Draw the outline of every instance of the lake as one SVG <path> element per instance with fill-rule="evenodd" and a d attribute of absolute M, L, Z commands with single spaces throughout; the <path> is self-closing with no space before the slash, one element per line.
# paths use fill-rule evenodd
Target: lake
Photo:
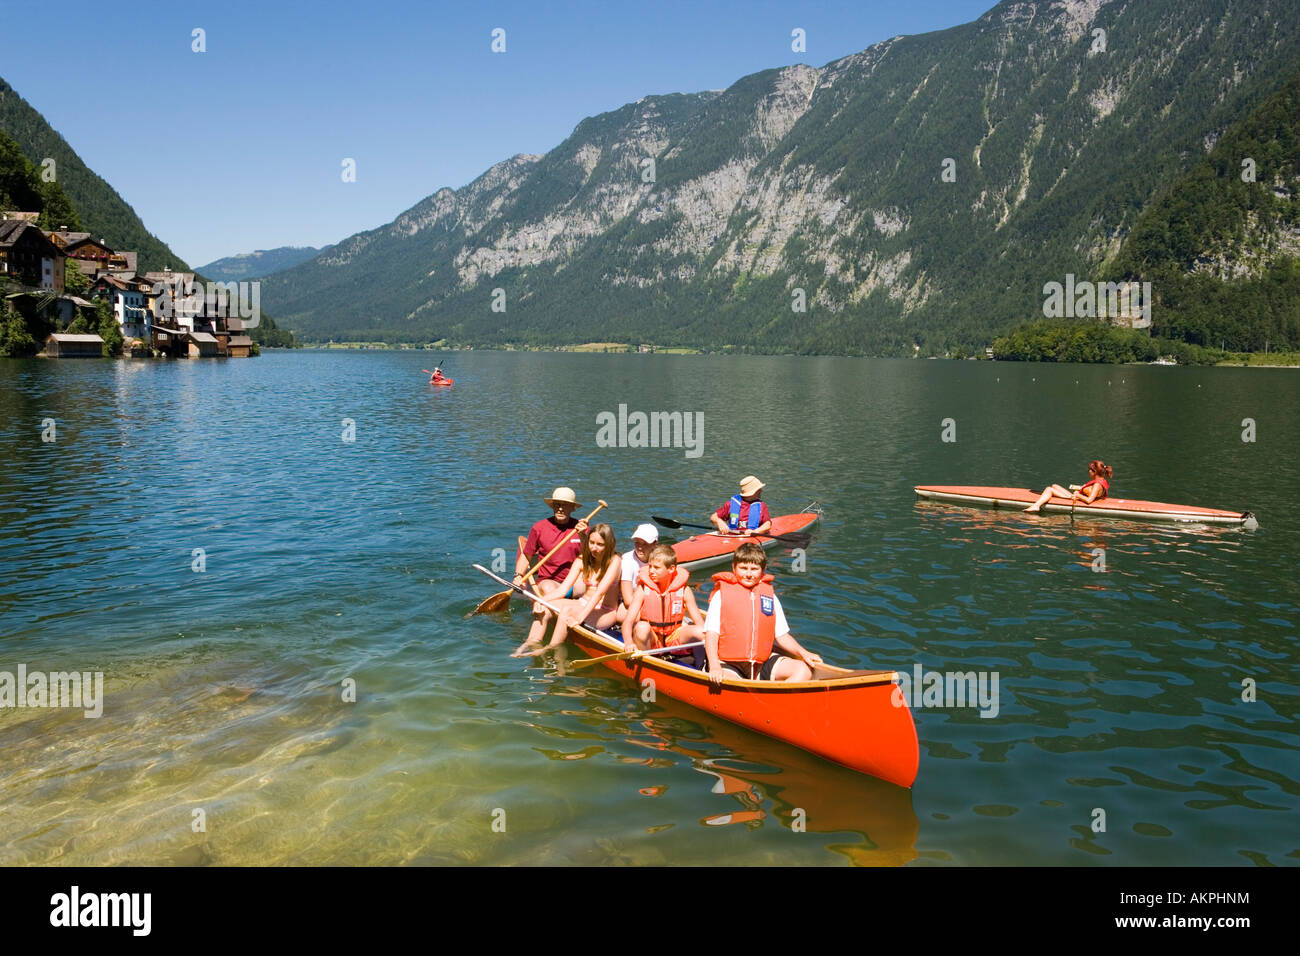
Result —
<path fill-rule="evenodd" d="M 981 362 L 497 352 L 292 351 L 245 361 L 0 361 L 0 670 L 103 672 L 102 717 L 69 708 L 0 708 L 0 864 L 765 864 L 1296 865 L 1300 858 L 1300 694 L 1295 684 L 1300 614 L 1300 378 L 1295 370 L 1033 365 Z M 914 789 L 895 788 L 667 700 L 644 703 L 635 684 L 590 669 L 567 674 L 554 656 L 524 662 L 508 656 L 526 631 L 527 614 L 465 617 L 497 585 L 477 572 L 548 512 L 542 501 L 558 484 L 574 487 L 586 513 L 602 498 L 621 552 L 651 513 L 702 523 L 748 473 L 761 477 L 773 515 L 819 504 L 825 511 L 805 555 L 772 551 L 775 586 L 799 641 L 843 666 L 998 674 L 997 715 L 952 706 L 914 709 L 922 756 Z M 1113 466 L 1112 495 L 1254 511 L 1258 531 L 1015 514 L 917 502 L 913 484 L 1080 484 L 1093 457 Z M 598 415 L 675 410 L 704 425 L 698 448 L 609 447 L 597 441 Z M 420 371 L 440 359 L 455 388 L 431 389 Z"/>

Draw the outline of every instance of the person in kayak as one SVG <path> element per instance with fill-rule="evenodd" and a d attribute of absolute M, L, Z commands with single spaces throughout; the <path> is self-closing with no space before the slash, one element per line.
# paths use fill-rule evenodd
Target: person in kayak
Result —
<path fill-rule="evenodd" d="M 532 527 L 517 560 L 514 583 L 522 587 L 524 576 L 535 561 L 546 555 L 568 535 L 568 540 L 538 569 L 532 579 L 534 588 L 541 597 L 548 598 L 569 596 L 559 585 L 567 576 L 574 561 L 581 555 L 582 537 L 588 530 L 584 520 L 573 521 L 571 514 L 579 506 L 573 491 L 567 487 L 557 487 L 551 496 L 543 500 L 553 511 L 553 515 L 537 522 Z M 539 646 L 554 615 L 539 604 L 533 604 L 533 621 L 526 640 L 520 649 Z"/>
<path fill-rule="evenodd" d="M 564 643 L 570 626 L 581 623 L 599 629 L 615 626 L 619 602 L 619 583 L 621 576 L 621 559 L 617 552 L 613 529 L 607 523 L 594 525 L 582 541 L 580 556 L 573 562 L 567 574 L 557 587 L 557 593 L 573 594 L 573 598 L 559 598 L 551 601 L 558 612 L 551 640 L 545 647 L 530 646 L 527 641 L 516 650 L 512 656 L 539 655 Z"/>
<path fill-rule="evenodd" d="M 719 508 L 710 518 L 719 533 L 754 535 L 765 533 L 770 530 L 772 522 L 766 504 L 761 501 L 764 484 L 753 475 L 744 477 L 740 484 L 740 492 Z"/>
<path fill-rule="evenodd" d="M 761 546 L 754 542 L 744 542 L 733 554 L 732 571 L 713 575 L 715 587 L 711 595 L 705 623 L 705 648 L 710 681 L 717 686 L 725 677 L 777 681 L 810 681 L 816 665 L 822 663 L 821 657 L 804 649 L 791 635 L 780 603 L 771 585 L 774 577 L 765 573 L 767 557 Z"/>
<path fill-rule="evenodd" d="M 1100 460 L 1094 460 L 1089 463 L 1089 481 L 1081 486 L 1072 485 L 1068 490 L 1056 484 L 1050 485 L 1030 507 L 1024 513 L 1040 513 L 1041 508 L 1051 497 L 1059 497 L 1090 504 L 1108 495 L 1109 481 L 1113 476 L 1113 469 Z"/>
<path fill-rule="evenodd" d="M 436 366 L 431 375 L 430 384 L 437 384 L 447 380 L 441 370 L 440 366 Z"/>
<path fill-rule="evenodd" d="M 633 548 L 621 556 L 620 606 L 618 612 L 618 623 L 623 623 L 637 587 L 636 582 L 638 572 L 648 564 L 651 551 L 658 540 L 658 530 L 651 524 L 645 523 L 637 527 L 632 535 Z"/>
<path fill-rule="evenodd" d="M 704 637 L 705 617 L 700 611 L 689 583 L 689 573 L 683 568 L 679 568 L 676 555 L 671 546 L 659 543 L 650 553 L 648 564 L 639 570 L 634 593 L 628 606 L 622 628 L 625 645 L 628 650 L 647 650 L 701 641 Z M 699 648 L 692 648 L 693 667 L 702 667 L 704 658 Z"/>

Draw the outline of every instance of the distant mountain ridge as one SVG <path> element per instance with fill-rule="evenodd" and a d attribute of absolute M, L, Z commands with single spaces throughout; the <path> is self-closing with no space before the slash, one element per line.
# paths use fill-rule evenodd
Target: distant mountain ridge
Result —
<path fill-rule="evenodd" d="M 262 250 L 221 258 L 205 265 L 197 267 L 197 271 L 211 279 L 221 281 L 235 281 L 257 278 L 290 268 L 314 257 L 332 247 L 303 247 L 286 246 L 268 250 Z"/>
<path fill-rule="evenodd" d="M 263 302 L 304 337 L 537 345 L 589 341 L 624 341 L 777 351 L 912 355 L 986 343 L 994 333 L 1041 312 L 1044 282 L 1106 273 L 1142 210 L 1285 81 L 1300 60 L 1300 24 L 1281 0 L 1027 0 L 1000 3 L 976 21 L 943 31 L 888 40 L 820 68 L 799 65 L 755 73 L 718 92 L 652 96 L 580 122 L 569 138 L 544 156 L 515 155 L 459 190 L 441 189 L 387 225 L 343 240 L 327 253 L 267 278 Z"/>
<path fill-rule="evenodd" d="M 55 159 L 56 179 L 80 215 L 83 229 L 116 250 L 134 250 L 138 252 L 138 267 L 141 272 L 170 268 L 176 271 L 189 271 L 188 265 L 165 244 L 147 229 L 134 211 L 110 185 L 88 168 L 77 154 L 58 132 L 4 80 L 0 78 L 0 128 L 16 141 L 28 159 L 38 168 L 46 157 Z M 88 109 L 86 118 L 99 115 Z"/>

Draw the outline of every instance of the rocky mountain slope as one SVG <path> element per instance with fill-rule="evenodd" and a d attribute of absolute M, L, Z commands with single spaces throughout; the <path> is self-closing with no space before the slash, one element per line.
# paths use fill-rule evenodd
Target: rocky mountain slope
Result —
<path fill-rule="evenodd" d="M 626 341 L 781 351 L 909 354 L 983 343 L 995 332 L 1041 312 L 1042 285 L 1070 274 L 1102 278 L 1143 208 L 1203 159 L 1228 129 L 1281 87 L 1300 58 L 1300 28 L 1288 4 L 1271 0 L 1030 0 L 1000 3 L 979 20 L 937 33 L 891 39 L 819 69 L 799 65 L 745 76 L 726 91 L 649 97 L 580 123 L 569 138 L 544 156 L 514 156 L 459 190 L 441 189 L 384 227 L 350 237 L 317 258 L 267 279 L 263 302 L 303 336 L 497 344 Z"/>

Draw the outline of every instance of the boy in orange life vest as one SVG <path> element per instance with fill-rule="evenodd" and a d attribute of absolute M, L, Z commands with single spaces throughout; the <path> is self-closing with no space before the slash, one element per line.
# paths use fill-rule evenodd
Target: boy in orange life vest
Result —
<path fill-rule="evenodd" d="M 744 542 L 734 552 L 732 572 L 712 575 L 716 586 L 711 596 L 705 624 L 705 645 L 710 681 L 719 685 L 724 677 L 781 681 L 806 681 L 812 679 L 813 668 L 823 660 L 819 655 L 805 651 L 790 634 L 783 611 L 771 585 L 773 577 L 765 573 L 767 555 L 756 542 Z M 785 654 L 773 654 L 774 647 Z"/>
<path fill-rule="evenodd" d="M 704 636 L 704 616 L 700 611 L 688 583 L 689 575 L 686 570 L 677 567 L 677 556 L 670 545 L 660 544 L 651 549 L 648 564 L 638 571 L 635 590 L 622 627 L 625 644 L 629 649 L 645 650 L 700 641 Z"/>

